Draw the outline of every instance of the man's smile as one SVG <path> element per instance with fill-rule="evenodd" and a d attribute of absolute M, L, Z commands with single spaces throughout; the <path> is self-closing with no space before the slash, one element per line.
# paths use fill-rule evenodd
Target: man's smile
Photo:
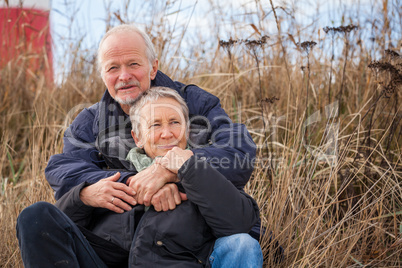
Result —
<path fill-rule="evenodd" d="M 127 82 L 123 82 L 119 83 L 115 86 L 116 91 L 123 91 L 121 92 L 132 90 L 136 88 L 140 88 L 140 83 L 137 81 L 131 81 Z"/>

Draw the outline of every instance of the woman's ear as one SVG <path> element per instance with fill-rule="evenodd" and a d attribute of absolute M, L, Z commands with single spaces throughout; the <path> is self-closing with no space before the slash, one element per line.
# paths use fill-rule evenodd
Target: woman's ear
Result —
<path fill-rule="evenodd" d="M 142 148 L 143 146 L 141 142 L 140 141 L 139 137 L 137 137 L 137 135 L 133 132 L 135 131 L 131 130 L 131 136 L 132 136 L 137 147 Z"/>

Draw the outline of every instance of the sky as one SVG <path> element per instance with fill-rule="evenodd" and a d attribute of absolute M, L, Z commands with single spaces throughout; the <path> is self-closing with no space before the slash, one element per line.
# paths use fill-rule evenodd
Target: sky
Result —
<path fill-rule="evenodd" d="M 112 25 L 120 24 L 118 17 L 127 22 L 134 22 L 143 28 L 150 27 L 155 21 L 155 25 L 163 25 L 164 29 L 150 29 L 156 36 L 159 32 L 166 34 L 162 37 L 183 40 L 178 46 L 181 50 L 173 49 L 171 57 L 184 56 L 184 51 L 197 48 L 196 43 L 205 40 L 227 39 L 231 37 L 240 39 L 259 38 L 251 24 L 267 32 L 261 34 L 271 35 L 277 33 L 276 25 L 269 0 L 165 0 L 80 0 L 51 0 L 51 21 L 54 44 L 54 54 L 57 68 L 56 73 L 63 71 L 61 66 L 66 62 L 67 51 L 75 44 L 80 44 L 80 48 L 86 50 L 89 55 L 94 55 L 99 42 L 106 30 L 107 20 Z M 342 13 L 354 19 L 354 23 L 364 25 L 370 19 L 374 20 L 375 8 L 381 8 L 379 0 L 274 0 L 278 15 L 285 17 L 289 14 L 296 14 L 292 19 L 300 25 L 305 25 L 304 32 L 317 32 L 320 27 L 346 25 L 350 23 L 343 21 Z M 284 27 L 292 27 L 291 22 L 288 25 L 284 22 Z M 179 35 L 184 31 L 185 35 L 183 39 Z M 391 0 L 388 2 L 397 2 L 397 0 Z M 114 14 L 110 18 L 107 14 Z"/>

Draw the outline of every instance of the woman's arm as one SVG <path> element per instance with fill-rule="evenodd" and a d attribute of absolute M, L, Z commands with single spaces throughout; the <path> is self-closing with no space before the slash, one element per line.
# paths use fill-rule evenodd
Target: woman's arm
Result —
<path fill-rule="evenodd" d="M 210 166 L 205 160 L 198 159 L 191 151 L 181 149 L 176 147 L 171 150 L 162 158 L 157 160 L 157 162 L 172 172 L 177 174 L 189 200 L 193 202 L 199 209 L 207 223 L 212 229 L 216 237 L 220 237 L 238 233 L 248 233 L 259 218 L 259 208 L 255 201 L 243 191 L 238 189 L 218 171 Z"/>

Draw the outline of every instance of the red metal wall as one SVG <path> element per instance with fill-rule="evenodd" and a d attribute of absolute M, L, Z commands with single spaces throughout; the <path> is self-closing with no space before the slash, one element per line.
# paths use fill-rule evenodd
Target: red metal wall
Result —
<path fill-rule="evenodd" d="M 50 30 L 49 17 L 49 10 L 42 10 L 34 8 L 16 7 L 0 7 L 0 69 L 4 68 L 9 64 L 13 64 L 26 69 L 26 75 L 36 76 L 44 73 L 49 82 L 53 80 L 52 63 L 52 51 Z"/>

